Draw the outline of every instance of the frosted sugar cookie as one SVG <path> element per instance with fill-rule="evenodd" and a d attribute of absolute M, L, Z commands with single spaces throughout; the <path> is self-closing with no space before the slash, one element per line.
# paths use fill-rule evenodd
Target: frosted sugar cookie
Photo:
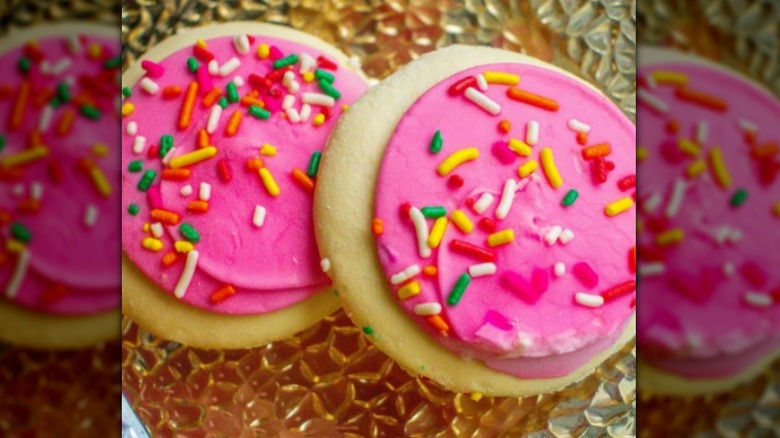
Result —
<path fill-rule="evenodd" d="M 196 29 L 161 42 L 123 75 L 125 99 L 122 107 L 123 219 L 123 311 L 141 326 L 162 337 L 203 348 L 242 348 L 284 338 L 313 324 L 339 307 L 329 280 L 323 272 L 313 236 L 311 205 L 321 151 L 338 117 L 368 88 L 364 76 L 338 51 L 312 36 L 283 27 L 251 23 L 232 23 Z"/>
<path fill-rule="evenodd" d="M 350 316 L 378 346 L 410 372 L 427 376 L 455 391 L 517 396 L 554 391 L 585 376 L 634 336 L 634 275 L 633 271 L 635 158 L 634 125 L 610 101 L 591 86 L 553 66 L 519 54 L 488 48 L 453 46 L 422 57 L 370 90 L 339 122 L 324 155 L 315 196 L 315 218 L 317 241 Z"/>

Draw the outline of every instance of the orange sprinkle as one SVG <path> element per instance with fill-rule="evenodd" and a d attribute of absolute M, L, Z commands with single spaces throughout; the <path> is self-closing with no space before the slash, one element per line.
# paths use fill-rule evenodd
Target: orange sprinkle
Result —
<path fill-rule="evenodd" d="M 189 178 L 191 174 L 190 169 L 180 168 L 175 169 L 163 169 L 161 177 L 163 180 L 174 181 L 183 181 Z"/>
<path fill-rule="evenodd" d="M 255 158 L 249 158 L 246 163 L 247 169 L 255 171 L 260 169 L 260 168 L 264 167 L 264 163 L 262 159 L 257 157 Z"/>
<path fill-rule="evenodd" d="M 666 125 L 666 129 L 668 133 L 673 134 L 678 133 L 680 129 L 680 122 L 675 119 L 671 119 Z"/>
<path fill-rule="evenodd" d="M 54 90 L 48 87 L 44 89 L 37 92 L 35 96 L 34 105 L 36 108 L 40 108 L 47 104 L 50 101 L 54 94 Z"/>
<path fill-rule="evenodd" d="M 578 132 L 577 135 L 577 142 L 579 145 L 583 145 L 583 146 L 587 144 L 587 134 L 584 132 Z"/>
<path fill-rule="evenodd" d="M 173 86 L 168 86 L 162 89 L 162 97 L 166 99 L 170 99 L 175 98 L 180 96 L 182 92 L 181 87 L 175 85 Z"/>
<path fill-rule="evenodd" d="M 756 159 L 765 160 L 772 157 L 777 154 L 780 149 L 777 143 L 771 142 L 758 146 L 754 147 L 751 152 L 752 156 Z"/>
<path fill-rule="evenodd" d="M 90 97 L 86 91 L 80 93 L 73 97 L 72 103 L 77 106 L 89 105 L 97 107 L 97 103 Z"/>
<path fill-rule="evenodd" d="M 153 209 L 150 214 L 151 218 L 156 221 L 160 222 L 167 225 L 177 225 L 180 220 L 180 216 L 176 213 L 161 209 Z"/>
<path fill-rule="evenodd" d="M 305 173 L 299 169 L 295 168 L 291 173 L 292 178 L 296 183 L 307 191 L 311 193 L 314 191 L 314 181 Z"/>
<path fill-rule="evenodd" d="M 383 234 L 384 228 L 384 224 L 382 220 L 378 218 L 374 218 L 372 221 L 372 233 L 375 237 L 376 236 Z"/>
<path fill-rule="evenodd" d="M 632 273 L 636 273 L 636 246 L 632 246 L 629 252 L 629 271 Z"/>
<path fill-rule="evenodd" d="M 727 102 L 720 98 L 703 92 L 697 91 L 687 87 L 679 87 L 676 92 L 676 96 L 681 99 L 718 111 L 725 111 L 728 107 Z"/>
<path fill-rule="evenodd" d="M 225 134 L 227 136 L 234 136 L 238 130 L 243 117 L 243 115 L 240 111 L 236 110 L 231 116 L 226 127 Z"/>
<path fill-rule="evenodd" d="M 247 95 L 247 96 L 242 97 L 241 101 L 240 102 L 242 107 L 248 107 L 252 105 L 256 105 L 260 107 L 261 108 L 265 108 L 265 104 L 263 101 L 253 97 Z"/>
<path fill-rule="evenodd" d="M 218 87 L 214 86 L 216 87 L 212 88 L 202 100 L 202 105 L 205 107 L 209 107 L 213 105 L 219 98 L 222 94 L 222 90 Z"/>
<path fill-rule="evenodd" d="M 559 107 L 557 102 L 551 99 L 528 92 L 515 87 L 512 87 L 507 90 L 507 96 L 511 99 L 532 105 L 550 111 L 557 111 Z"/>
<path fill-rule="evenodd" d="M 56 132 L 58 136 L 63 136 L 67 135 L 70 131 L 74 122 L 76 114 L 72 109 L 66 109 L 60 118 L 58 123 Z"/>
<path fill-rule="evenodd" d="M 450 329 L 448 325 L 444 319 L 439 315 L 432 315 L 427 317 L 427 319 L 431 325 L 445 335 Z"/>
<path fill-rule="evenodd" d="M 61 299 L 66 296 L 68 291 L 66 286 L 60 284 L 56 284 L 45 290 L 42 294 L 40 298 L 41 303 L 45 305 L 51 304 Z"/>
<path fill-rule="evenodd" d="M 230 285 L 225 285 L 214 292 L 210 297 L 211 303 L 218 303 L 228 298 L 236 293 L 236 291 L 234 287 Z"/>
<path fill-rule="evenodd" d="M 611 149 L 608 143 L 603 143 L 594 146 L 590 146 L 582 149 L 581 151 L 583 159 L 592 159 L 597 157 L 601 157 L 611 154 Z"/>
<path fill-rule="evenodd" d="M 165 254 L 162 258 L 162 264 L 164 267 L 168 267 L 175 263 L 178 259 L 178 254 L 174 251 L 169 251 L 169 252 Z"/>
<path fill-rule="evenodd" d="M 12 221 L 13 217 L 10 211 L 0 209 L 0 224 L 8 224 Z"/>
<path fill-rule="evenodd" d="M 28 147 L 33 148 L 37 146 L 39 146 L 43 144 L 40 132 L 36 129 L 32 129 L 29 133 L 28 138 Z"/>
<path fill-rule="evenodd" d="M 180 111 L 179 121 L 178 126 L 181 131 L 189 128 L 196 97 L 197 97 L 198 87 L 198 83 L 193 81 L 188 85 L 187 92 Z"/>
<path fill-rule="evenodd" d="M 188 212 L 195 213 L 204 213 L 208 211 L 209 205 L 207 201 L 198 200 L 194 200 L 187 203 L 187 208 Z"/>
<path fill-rule="evenodd" d="M 39 201 L 35 199 L 25 199 L 19 203 L 17 208 L 20 213 L 27 214 L 33 214 L 39 211 L 41 206 Z"/>
<path fill-rule="evenodd" d="M 209 135 L 205 128 L 203 128 L 198 131 L 198 138 L 197 142 L 198 148 L 204 148 L 209 146 L 210 144 L 210 140 Z"/>
<path fill-rule="evenodd" d="M 256 89 L 252 89 L 251 91 L 247 93 L 247 96 L 253 98 L 255 98 L 259 96 L 259 91 Z"/>
<path fill-rule="evenodd" d="M 511 125 L 510 121 L 505 119 L 506 120 L 501 120 L 498 125 L 498 127 L 499 131 L 505 134 L 510 132 L 511 129 Z"/>
<path fill-rule="evenodd" d="M 437 275 L 438 271 L 437 267 L 433 265 L 428 265 L 423 268 L 423 273 L 427 276 L 433 277 Z"/>
<path fill-rule="evenodd" d="M 29 80 L 22 81 L 22 83 L 11 113 L 10 126 L 11 130 L 15 130 L 19 128 L 23 122 L 28 99 L 29 97 L 31 85 Z"/>
<path fill-rule="evenodd" d="M 752 132 L 745 132 L 744 137 L 745 142 L 750 145 L 754 145 L 756 141 L 756 133 Z"/>

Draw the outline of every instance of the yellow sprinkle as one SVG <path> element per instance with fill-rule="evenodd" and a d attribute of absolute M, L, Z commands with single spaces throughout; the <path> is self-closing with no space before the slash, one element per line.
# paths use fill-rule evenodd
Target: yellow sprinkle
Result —
<path fill-rule="evenodd" d="M 508 229 L 499 231 L 489 235 L 487 238 L 487 242 L 488 246 L 493 247 L 504 245 L 510 243 L 514 241 L 514 233 L 512 229 Z"/>
<path fill-rule="evenodd" d="M 441 217 L 436 219 L 428 237 L 428 245 L 432 248 L 438 248 L 442 240 L 447 228 L 449 222 L 446 217 Z"/>
<path fill-rule="evenodd" d="M 48 147 L 42 146 L 36 146 L 36 147 L 24 150 L 20 152 L 3 157 L 0 161 L 0 168 L 5 168 L 28 163 L 44 157 L 48 155 L 49 151 Z"/>
<path fill-rule="evenodd" d="M 717 147 L 713 147 L 710 151 L 709 159 L 710 159 L 711 170 L 715 179 L 723 189 L 730 187 L 731 183 L 731 177 L 723 159 L 721 150 Z"/>
<path fill-rule="evenodd" d="M 135 110 L 135 106 L 131 103 L 127 102 L 123 104 L 121 108 L 121 112 L 122 116 L 127 116 L 131 115 L 134 111 Z"/>
<path fill-rule="evenodd" d="M 780 217 L 780 202 L 778 202 L 774 207 L 774 214 L 779 217 Z"/>
<path fill-rule="evenodd" d="M 643 230 L 643 222 L 639 219 L 637 219 L 637 227 L 636 225 L 637 232 L 642 232 Z"/>
<path fill-rule="evenodd" d="M 151 237 L 147 237 L 142 240 L 142 245 L 145 249 L 156 252 L 162 250 L 163 244 L 161 240 Z"/>
<path fill-rule="evenodd" d="M 677 143 L 679 149 L 684 153 L 689 156 L 694 157 L 698 156 L 700 152 L 699 146 L 695 143 L 685 138 L 680 138 Z"/>
<path fill-rule="evenodd" d="M 174 246 L 175 250 L 180 253 L 187 253 L 193 250 L 194 250 L 194 246 L 191 242 L 185 241 L 175 241 Z"/>
<path fill-rule="evenodd" d="M 100 57 L 102 53 L 102 49 L 100 45 L 97 43 L 92 43 L 88 48 L 88 53 L 91 58 L 95 59 Z"/>
<path fill-rule="evenodd" d="M 631 197 L 626 197 L 608 204 L 605 208 L 605 214 L 608 216 L 614 216 L 620 213 L 627 211 L 633 205 L 633 201 Z"/>
<path fill-rule="evenodd" d="M 563 184 L 563 180 L 559 173 L 554 161 L 552 150 L 548 147 L 546 147 L 541 150 L 540 156 L 542 167 L 550 185 L 554 188 L 558 188 Z"/>
<path fill-rule="evenodd" d="M 9 252 L 14 253 L 19 253 L 25 250 L 26 249 L 26 245 L 22 242 L 18 240 L 14 239 L 9 239 L 6 244 L 6 248 Z"/>
<path fill-rule="evenodd" d="M 477 392 L 475 392 L 471 394 L 470 398 L 474 401 L 478 401 L 482 399 L 483 395 L 484 394 Z"/>
<path fill-rule="evenodd" d="M 111 186 L 100 168 L 96 166 L 92 166 L 90 169 L 90 175 L 93 183 L 97 189 L 99 193 L 106 197 L 110 196 L 112 191 Z"/>
<path fill-rule="evenodd" d="M 316 126 L 320 126 L 324 123 L 325 119 L 325 118 L 324 114 L 320 113 L 321 114 L 317 114 L 313 119 L 313 125 Z"/>
<path fill-rule="evenodd" d="M 266 189 L 270 195 L 276 197 L 280 195 L 280 190 L 274 178 L 268 169 L 263 167 L 258 170 L 261 179 Z"/>
<path fill-rule="evenodd" d="M 108 153 L 108 148 L 105 144 L 99 143 L 98 143 L 94 145 L 93 144 L 92 151 L 96 156 L 103 157 L 107 155 Z"/>
<path fill-rule="evenodd" d="M 688 177 L 693 178 L 699 175 L 704 172 L 707 168 L 706 162 L 703 160 L 698 160 L 693 162 L 687 167 L 686 172 Z"/>
<path fill-rule="evenodd" d="M 507 85 L 519 85 L 520 79 L 518 75 L 502 72 L 489 71 L 485 71 L 483 75 L 487 83 Z"/>
<path fill-rule="evenodd" d="M 535 160 L 530 160 L 522 164 L 518 169 L 518 175 L 522 178 L 526 177 L 538 169 L 538 162 Z"/>
<path fill-rule="evenodd" d="M 440 176 L 446 176 L 458 166 L 464 162 L 476 160 L 479 156 L 479 152 L 477 148 L 464 148 L 453 153 L 448 157 L 438 166 L 437 171 Z"/>
<path fill-rule="evenodd" d="M 208 159 L 216 155 L 218 151 L 216 147 L 212 146 L 208 146 L 171 159 L 169 163 L 170 168 L 174 169 L 188 166 Z"/>
<path fill-rule="evenodd" d="M 524 142 L 513 138 L 509 140 L 508 145 L 509 149 L 510 149 L 519 155 L 524 157 L 531 156 L 532 150 L 530 146 Z"/>
<path fill-rule="evenodd" d="M 652 73 L 652 77 L 658 85 L 668 84 L 679 85 L 683 85 L 687 84 L 688 80 L 688 76 L 686 74 L 678 72 L 665 70 L 657 70 Z"/>
<path fill-rule="evenodd" d="M 676 228 L 664 232 L 656 236 L 656 244 L 659 246 L 667 246 L 677 244 L 683 240 L 684 236 L 684 232 L 681 228 Z"/>
<path fill-rule="evenodd" d="M 308 71 L 308 72 L 303 73 L 302 77 L 303 77 L 304 82 L 309 83 L 313 82 L 313 81 L 315 77 L 313 72 Z"/>
<path fill-rule="evenodd" d="M 421 291 L 420 285 L 417 281 L 413 281 L 409 283 L 398 289 L 398 296 L 401 300 L 405 300 L 419 294 Z"/>
<path fill-rule="evenodd" d="M 260 59 L 266 59 L 269 57 L 270 53 L 270 48 L 267 44 L 263 43 L 259 45 L 257 50 L 257 54 Z"/>
<path fill-rule="evenodd" d="M 639 146 L 637 149 L 637 160 L 641 162 L 642 161 L 643 161 L 648 157 L 649 153 L 649 152 L 647 148 L 643 146 Z"/>
<path fill-rule="evenodd" d="M 270 157 L 276 156 L 277 150 L 275 147 L 269 144 L 264 144 L 260 149 L 260 154 L 266 156 L 272 156 Z"/>
<path fill-rule="evenodd" d="M 146 222 L 148 223 L 144 223 L 142 229 L 143 227 L 143 231 L 148 233 L 150 230 L 150 223 Z"/>
<path fill-rule="evenodd" d="M 198 38 L 195 44 L 203 49 L 205 49 L 207 48 L 207 44 L 203 39 L 199 38 Z"/>
<path fill-rule="evenodd" d="M 472 222 L 465 213 L 460 210 L 455 209 L 450 215 L 450 218 L 452 221 L 463 233 L 468 234 L 472 232 L 474 228 L 474 226 Z"/>
<path fill-rule="evenodd" d="M 343 104 L 342 107 L 342 112 L 346 112 L 349 108 L 349 105 L 347 104 Z"/>

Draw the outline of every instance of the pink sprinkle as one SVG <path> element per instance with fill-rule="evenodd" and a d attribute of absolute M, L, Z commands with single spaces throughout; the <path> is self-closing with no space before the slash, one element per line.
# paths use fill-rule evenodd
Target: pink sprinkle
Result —
<path fill-rule="evenodd" d="M 206 64 L 200 66 L 197 70 L 196 77 L 199 87 L 200 93 L 207 93 L 213 89 L 213 82 L 211 76 L 208 71 Z"/>
<path fill-rule="evenodd" d="M 162 209 L 163 205 L 161 192 L 159 183 L 156 185 L 152 185 L 147 191 L 147 201 L 151 209 Z"/>
<path fill-rule="evenodd" d="M 518 156 L 513 151 L 509 149 L 506 142 L 502 141 L 496 141 L 492 146 L 491 150 L 494 156 L 503 164 L 512 164 Z"/>
<path fill-rule="evenodd" d="M 271 46 L 269 49 L 269 58 L 273 61 L 280 59 L 284 57 L 284 55 L 280 49 L 275 46 Z"/>
<path fill-rule="evenodd" d="M 510 320 L 504 315 L 496 311 L 491 309 L 486 312 L 484 319 L 485 323 L 488 323 L 502 330 L 512 330 L 513 326 Z"/>
<path fill-rule="evenodd" d="M 161 77 L 165 73 L 165 68 L 161 65 L 153 62 L 149 60 L 143 60 L 141 64 L 142 68 L 145 70 L 148 77 L 154 79 Z"/>
<path fill-rule="evenodd" d="M 546 271 L 536 267 L 532 274 L 531 283 L 535 290 L 541 293 L 547 292 L 548 284 L 548 275 Z"/>
<path fill-rule="evenodd" d="M 766 274 L 756 263 L 752 262 L 745 262 L 740 268 L 740 272 L 743 277 L 749 284 L 755 288 L 759 289 L 764 288 L 767 283 L 767 278 Z"/>
<path fill-rule="evenodd" d="M 675 142 L 669 140 L 661 144 L 660 148 L 661 154 L 668 163 L 673 164 L 678 164 L 685 160 L 685 157 L 682 152 L 677 146 Z"/>
<path fill-rule="evenodd" d="M 535 303 L 538 300 L 542 293 L 536 290 L 529 282 L 524 279 L 517 273 L 513 271 L 505 271 L 501 278 L 501 282 L 502 286 L 514 292 L 519 295 L 521 299 L 531 304 Z"/>
<path fill-rule="evenodd" d="M 589 264 L 585 262 L 579 262 L 572 267 L 572 273 L 585 287 L 590 289 L 596 286 L 598 283 L 599 278 L 595 271 L 591 268 Z"/>

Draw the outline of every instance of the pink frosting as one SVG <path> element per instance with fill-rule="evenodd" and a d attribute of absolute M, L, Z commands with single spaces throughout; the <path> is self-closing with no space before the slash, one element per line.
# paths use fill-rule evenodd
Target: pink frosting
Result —
<path fill-rule="evenodd" d="M 188 167 L 193 174 L 185 181 L 161 180 L 162 163 L 159 156 L 149 159 L 146 151 L 153 145 L 159 146 L 163 135 L 172 135 L 176 157 L 196 150 L 198 131 L 206 127 L 211 111 L 202 101 L 210 88 L 200 88 L 188 130 L 178 130 L 177 123 L 188 84 L 193 80 L 220 88 L 225 96 L 228 82 L 240 76 L 245 84 L 237 89 L 240 96 L 245 96 L 255 86 L 248 81 L 251 74 L 264 76 L 273 70 L 271 59 L 260 59 L 256 52 L 262 42 L 287 54 L 308 54 L 314 58 L 324 54 L 314 48 L 291 41 L 263 36 L 255 38 L 247 55 L 240 55 L 234 47 L 233 36 L 207 40 L 208 48 L 220 66 L 235 56 L 241 61 L 240 67 L 226 77 L 210 75 L 203 61 L 197 75 L 188 72 L 186 61 L 193 53 L 193 47 L 185 47 L 156 64 L 149 64 L 160 88 L 159 94 L 149 95 L 136 83 L 132 88 L 133 96 L 125 101 L 135 104 L 135 111 L 123 120 L 123 205 L 126 211 L 131 203 L 141 208 L 136 216 L 123 213 L 123 249 L 133 262 L 166 292 L 172 292 L 180 279 L 187 254 L 180 254 L 175 264 L 165 268 L 161 262 L 163 255 L 174 250 L 174 241 L 183 240 L 178 225 L 167 226 L 161 252 L 144 249 L 141 242 L 152 234 L 144 230 L 144 223 L 155 223 L 150 219 L 151 201 L 166 210 L 177 213 L 201 235 L 194 247 L 200 253 L 196 271 L 181 301 L 211 312 L 230 314 L 257 314 L 277 310 L 299 302 L 328 286 L 329 280 L 322 272 L 313 234 L 310 194 L 293 180 L 290 172 L 296 168 L 306 172 L 312 153 L 323 148 L 342 108 L 356 100 L 367 88 L 365 81 L 356 73 L 343 65 L 331 73 L 336 77 L 333 85 L 343 95 L 330 110 L 332 115 L 320 126 L 314 126 L 313 120 L 323 109 L 313 104 L 309 121 L 293 124 L 282 116 L 281 101 L 288 92 L 280 80 L 273 85 L 282 95 L 270 98 L 263 89 L 258 96 L 272 113 L 268 120 L 255 119 L 240 103 L 232 103 L 223 111 L 216 131 L 210 135 L 210 143 L 220 151 L 212 158 Z M 281 194 L 274 198 L 266 191 L 257 171 L 248 171 L 246 163 L 249 158 L 261 158 L 280 188 Z M 188 214 L 187 203 L 198 199 L 202 181 L 211 185 L 208 213 Z M 299 87 L 293 107 L 301 111 L 301 93 L 321 93 L 316 81 L 305 83 L 298 63 L 293 68 Z M 126 133 L 129 122 L 137 123 L 138 134 L 146 138 L 146 146 L 140 155 L 133 152 L 135 136 Z M 235 136 L 225 136 L 228 120 L 236 109 L 243 114 L 243 120 Z M 147 169 L 157 172 L 152 188 L 146 193 L 136 187 Z M 225 285 L 232 285 L 237 293 L 214 304 L 209 297 Z M 225 159 L 232 171 L 232 181 L 225 183 L 218 177 L 217 162 Z M 253 225 L 253 216 L 257 205 L 267 209 L 262 227 Z M 164 87 L 181 86 L 182 96 L 170 99 L 162 97 Z M 143 161 L 143 172 L 129 173 L 127 166 L 136 159 Z M 260 149 L 266 143 L 277 148 L 276 156 L 261 156 Z M 180 190 L 186 185 L 192 186 L 192 194 L 184 197 Z"/>
<path fill-rule="evenodd" d="M 641 71 L 643 78 L 658 70 L 681 72 L 689 77 L 688 87 L 723 99 L 728 105 L 727 111 L 719 112 L 679 99 L 674 85 L 662 84 L 645 90 L 668 104 L 668 112 L 660 113 L 643 104 L 640 108 L 639 144 L 647 148 L 649 157 L 639 167 L 649 174 L 641 179 L 639 200 L 648 200 L 656 194 L 663 200 L 655 211 L 639 208 L 644 230 L 639 234 L 640 272 L 650 264 L 659 262 L 650 254 L 658 251 L 655 241 L 658 231 L 680 228 L 685 232 L 683 243 L 661 250 L 665 274 L 643 276 L 638 338 L 645 359 L 664 369 L 692 378 L 721 377 L 738 373 L 780 346 L 780 273 L 777 254 L 779 217 L 772 208 L 780 201 L 777 173 L 777 153 L 773 159 L 776 165 L 767 182 L 761 182 L 759 162 L 751 157 L 751 147 L 739 122 L 743 118 L 759 127 L 754 143 L 760 147 L 780 140 L 780 106 L 775 99 L 743 78 L 712 68 L 685 62 L 647 64 Z M 711 148 L 719 146 L 733 182 L 729 188 L 722 189 L 708 171 L 693 180 L 685 178 L 685 169 L 695 159 L 679 154 L 663 153 L 664 148 L 674 151 L 677 138 L 695 139 L 696 123 L 705 122 L 710 131 L 702 145 L 702 158 L 706 158 Z M 663 220 L 673 185 L 679 177 L 687 182 L 682 209 L 671 219 Z M 718 243 L 716 236 L 724 226 L 737 231 L 741 238 Z M 738 207 L 730 206 L 730 200 L 739 188 L 748 193 L 746 202 Z M 747 292 L 770 299 L 767 307 L 752 305 L 746 299 Z M 681 129 L 676 134 L 665 127 L 670 120 L 677 120 Z M 688 282 L 696 299 L 682 292 L 679 284 Z"/>
<path fill-rule="evenodd" d="M 0 169 L 0 210 L 11 217 L 11 223 L 0 221 L 0 252 L 6 261 L 0 264 L 0 298 L 34 311 L 59 315 L 77 315 L 97 313 L 117 308 L 120 300 L 119 227 L 119 191 L 115 183 L 119 178 L 116 100 L 120 92 L 115 81 L 119 73 L 118 67 L 106 70 L 103 63 L 118 54 L 118 40 L 99 36 L 84 35 L 80 37 L 81 52 L 73 53 L 68 47 L 65 37 L 49 37 L 38 40 L 38 51 L 45 56 L 39 62 L 27 53 L 32 65 L 29 76 L 25 76 L 18 67 L 18 60 L 26 54 L 25 44 L 4 53 L 0 65 L 0 87 L 7 87 L 0 99 L 0 135 L 4 136 L 6 145 L 0 155 L 0 159 L 27 150 L 30 131 L 39 129 L 44 107 L 34 103 L 43 93 L 54 91 L 60 82 L 73 80 L 69 88 L 72 97 L 86 92 L 103 114 L 99 120 L 92 120 L 79 113 L 79 106 L 71 101 L 53 110 L 48 127 L 41 131 L 41 143 L 49 148 L 49 154 L 44 158 L 10 169 Z M 6 246 L 11 239 L 10 224 L 19 223 L 29 230 L 32 238 L 26 246 L 29 256 L 28 269 L 21 269 L 20 255 Z M 113 189 L 109 197 L 99 194 L 89 176 L 78 169 L 77 162 L 89 157 L 101 171 Z M 23 82 L 28 77 L 32 87 L 24 112 L 23 121 L 18 128 L 12 129 L 10 119 Z M 56 134 L 58 122 L 66 111 L 74 111 L 76 115 L 69 133 L 63 136 Z M 35 213 L 23 208 L 36 196 L 34 186 L 41 188 L 40 207 Z M 87 206 L 93 206 L 97 214 L 94 226 L 86 226 L 85 217 Z M 21 282 L 12 297 L 8 295 L 16 271 L 21 275 Z M 51 177 L 50 168 L 53 164 L 61 169 L 63 179 L 58 183 Z M 93 146 L 99 142 L 107 147 L 107 155 L 100 157 L 93 152 Z M 94 44 L 101 46 L 99 58 L 89 56 L 88 47 Z M 70 64 L 62 72 L 46 73 L 42 70 L 62 68 L 70 59 Z M 95 93 L 94 84 L 105 90 L 107 94 Z M 20 177 L 11 176 L 19 168 L 25 169 Z"/>
<path fill-rule="evenodd" d="M 421 293 L 398 303 L 411 319 L 443 345 L 465 357 L 478 359 L 495 369 L 527 379 L 567 375 L 615 342 L 633 314 L 633 291 L 593 309 L 575 301 L 577 291 L 597 296 L 613 286 L 634 280 L 627 257 L 634 243 L 635 212 L 633 207 L 613 217 L 605 216 L 605 206 L 632 193 L 618 189 L 617 180 L 635 173 L 634 125 L 607 98 L 574 80 L 545 68 L 506 62 L 470 68 L 445 79 L 420 96 L 401 119 L 386 149 L 376 188 L 375 216 L 384 222 L 384 232 L 376 238 L 380 263 L 388 279 L 411 265 L 438 267 L 435 277 L 423 273 L 413 278 L 421 285 Z M 507 97 L 508 85 L 490 84 L 485 94 L 502 108 L 494 117 L 461 95 L 450 96 L 447 89 L 456 82 L 486 71 L 501 71 L 519 75 L 521 89 L 555 100 L 561 108 L 553 113 Z M 466 235 L 450 222 L 440 246 L 426 259 L 419 254 L 414 225 L 400 210 L 405 202 L 414 207 L 445 206 L 449 217 L 456 208 L 465 213 L 476 227 Z M 455 238 L 495 253 L 496 274 L 473 277 L 457 305 L 446 303 L 455 284 L 470 266 L 484 262 L 449 249 Z M 590 161 L 583 160 L 576 132 L 567 126 L 572 118 L 590 125 L 586 145 L 610 143 L 612 152 L 607 158 L 615 166 L 604 183 L 594 183 Z M 466 147 L 479 149 L 478 159 L 459 165 L 449 176 L 441 177 L 435 169 L 452 153 Z M 527 158 L 506 150 L 509 138 L 525 141 L 529 121 L 539 122 L 539 140 Z M 425 318 L 414 313 L 415 305 L 438 302 L 442 308 L 440 316 L 450 328 L 445 336 Z M 550 147 L 564 184 L 555 190 L 545 176 L 539 156 L 543 147 Z M 507 216 L 500 221 L 495 214 L 506 179 L 515 179 L 524 187 L 517 191 Z M 495 231 L 513 229 L 514 242 L 492 248 L 486 244 L 488 233 L 478 223 L 487 218 L 496 223 Z M 555 225 L 574 233 L 574 239 L 549 245 L 543 239 Z M 496 198 L 484 214 L 478 214 L 471 205 L 487 192 Z M 517 167 L 531 159 L 539 160 L 540 168 L 521 180 Z M 444 145 L 440 153 L 430 153 L 429 146 L 436 130 L 441 130 Z M 571 188 L 579 191 L 579 199 L 570 207 L 561 206 L 563 197 Z M 596 275 L 581 275 L 577 263 L 586 263 Z M 560 278 L 553 273 L 555 264 L 564 263 L 566 272 Z M 462 177 L 464 184 L 457 188 L 448 181 L 451 175 Z M 509 134 L 503 134 L 498 126 L 503 119 L 510 122 Z M 427 219 L 429 230 L 434 219 Z"/>

